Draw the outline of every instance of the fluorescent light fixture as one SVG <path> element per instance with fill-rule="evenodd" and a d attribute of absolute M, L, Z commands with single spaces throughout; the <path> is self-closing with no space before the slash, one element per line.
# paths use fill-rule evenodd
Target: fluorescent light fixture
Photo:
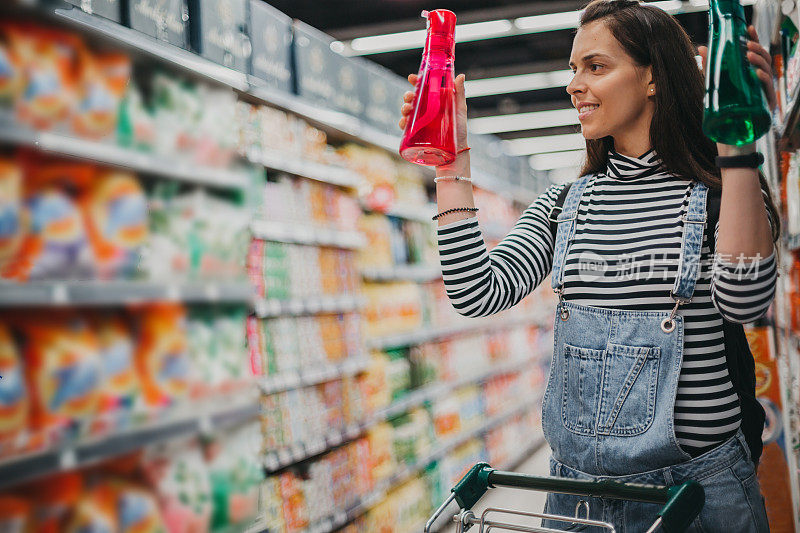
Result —
<path fill-rule="evenodd" d="M 579 124 L 576 109 L 571 108 L 493 116 L 470 119 L 468 123 L 469 131 L 482 134 L 486 134 L 563 126 L 575 125 Z"/>
<path fill-rule="evenodd" d="M 586 153 L 584 149 L 579 150 L 574 150 L 559 152 L 555 152 L 532 155 L 529 159 L 530 166 L 533 170 L 540 171 L 581 166 L 584 160 Z"/>
<path fill-rule="evenodd" d="M 352 40 L 349 45 L 353 55 L 364 55 L 392 51 L 420 48 L 424 46 L 427 30 L 415 30 L 411 31 L 357 38 Z M 495 20 L 482 22 L 458 25 L 456 26 L 455 35 L 456 42 L 465 42 L 499 37 L 506 34 L 514 28 L 511 20 Z M 346 51 L 346 44 L 342 43 Z"/>
<path fill-rule="evenodd" d="M 456 42 L 465 42 L 509 36 L 576 28 L 579 22 L 580 11 L 571 11 L 516 18 L 513 22 L 509 20 L 498 20 L 456 25 Z M 424 46 L 426 30 L 414 30 L 410 31 L 356 38 L 348 42 L 337 42 L 336 48 L 343 48 L 344 55 L 357 56 L 420 48 Z M 704 11 L 708 9 L 708 0 L 690 0 L 686 2 L 679 0 L 660 0 L 646 3 L 662 9 L 671 14 Z M 740 0 L 743 6 L 755 4 L 756 0 Z"/>
<path fill-rule="evenodd" d="M 573 28 L 577 27 L 579 22 L 580 11 L 565 12 L 539 15 L 517 18 L 514 22 L 514 26 L 518 29 L 524 32 L 542 32 Z"/>
<path fill-rule="evenodd" d="M 566 134 L 547 136 L 532 137 L 508 140 L 503 141 L 504 148 L 507 154 L 514 156 L 519 156 L 551 152 L 581 149 L 585 147 L 585 141 L 582 134 L 577 133 L 575 134 Z"/>
<path fill-rule="evenodd" d="M 472 80 L 465 81 L 466 98 L 470 98 L 491 95 L 503 94 L 557 87 L 566 87 L 571 80 L 573 75 L 570 69 L 557 71 L 545 72 Z"/>
<path fill-rule="evenodd" d="M 424 46 L 427 30 L 414 30 L 411 31 L 357 38 L 352 40 L 349 44 L 350 48 L 358 55 L 391 51 L 421 48 Z"/>
<path fill-rule="evenodd" d="M 507 33 L 514 27 L 510 20 L 495 20 L 476 23 L 457 25 L 455 31 L 455 36 L 456 42 L 462 42 L 492 38 L 501 36 Z"/>

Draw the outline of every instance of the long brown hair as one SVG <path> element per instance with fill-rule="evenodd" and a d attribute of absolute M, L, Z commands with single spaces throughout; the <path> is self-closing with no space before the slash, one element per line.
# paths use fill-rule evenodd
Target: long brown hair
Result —
<path fill-rule="evenodd" d="M 650 128 L 651 144 L 668 171 L 681 179 L 701 181 L 713 190 L 722 190 L 720 171 L 715 165 L 716 145 L 702 131 L 704 80 L 695 60 L 696 51 L 687 33 L 673 17 L 661 9 L 633 0 L 592 0 L 581 13 L 580 27 L 600 19 L 638 66 L 651 66 L 653 81 L 658 90 L 655 93 L 655 109 Z M 586 139 L 587 160 L 582 169 L 581 175 L 606 171 L 609 150 L 613 149 L 613 139 L 609 136 L 599 139 Z M 759 172 L 761 187 L 766 193 L 766 205 L 772 220 L 772 237 L 774 243 L 780 236 L 780 218 L 768 185 L 763 175 Z"/>

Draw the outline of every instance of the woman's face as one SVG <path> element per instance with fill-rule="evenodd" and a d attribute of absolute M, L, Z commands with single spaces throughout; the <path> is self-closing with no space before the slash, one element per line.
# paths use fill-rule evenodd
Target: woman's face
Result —
<path fill-rule="evenodd" d="M 582 133 L 586 139 L 597 139 L 609 136 L 614 137 L 616 150 L 622 152 L 626 146 L 635 151 L 642 141 L 646 140 L 648 146 L 639 153 L 649 150 L 649 129 L 654 110 L 654 93 L 650 89 L 657 90 L 652 83 L 651 67 L 639 67 L 622 47 L 602 21 L 595 21 L 579 28 L 574 39 L 569 65 L 575 74 L 567 89 L 573 105 L 578 111 L 578 117 L 582 127 Z"/>

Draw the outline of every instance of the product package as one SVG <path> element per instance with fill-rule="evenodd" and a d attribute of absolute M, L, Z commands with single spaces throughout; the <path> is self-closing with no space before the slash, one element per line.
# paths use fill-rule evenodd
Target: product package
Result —
<path fill-rule="evenodd" d="M 145 306 L 140 314 L 138 333 L 139 343 L 136 350 L 136 365 L 139 375 L 145 400 L 150 407 L 161 408 L 170 406 L 184 399 L 189 392 L 191 373 L 191 367 L 186 336 L 186 320 L 185 311 L 180 305 L 164 303 Z"/>

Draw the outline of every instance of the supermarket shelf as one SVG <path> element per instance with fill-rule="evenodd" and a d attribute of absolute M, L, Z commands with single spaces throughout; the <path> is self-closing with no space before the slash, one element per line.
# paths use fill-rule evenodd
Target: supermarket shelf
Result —
<path fill-rule="evenodd" d="M 0 121 L 0 142 L 21 146 L 32 147 L 42 151 L 63 156 L 85 159 L 112 166 L 180 181 L 222 188 L 244 189 L 250 184 L 250 177 L 246 172 L 195 165 L 175 158 L 120 147 L 109 143 L 87 140 L 55 133 L 32 131 L 3 117 Z"/>
<path fill-rule="evenodd" d="M 496 366 L 488 372 L 470 376 L 448 383 L 434 383 L 411 392 L 403 398 L 378 411 L 360 423 L 350 424 L 343 428 L 331 430 L 325 435 L 314 441 L 293 444 L 267 454 L 264 461 L 267 472 L 272 473 L 292 465 L 312 458 L 359 436 L 372 427 L 430 401 L 441 398 L 462 387 L 484 382 L 498 376 L 519 371 L 533 364 L 533 359 L 521 361 L 515 361 Z"/>
<path fill-rule="evenodd" d="M 345 295 L 307 297 L 288 300 L 264 299 L 255 301 L 255 313 L 260 318 L 268 318 L 282 316 L 295 316 L 331 312 L 339 313 L 356 311 L 364 306 L 364 300 L 354 295 L 344 294 Z"/>
<path fill-rule="evenodd" d="M 169 44 L 112 21 L 91 15 L 62 3 L 66 7 L 53 10 L 56 18 L 62 20 L 75 28 L 117 44 L 132 52 L 146 54 L 152 58 L 192 74 L 241 90 L 246 90 L 249 86 L 245 75 L 236 71 L 213 62 L 191 52 Z"/>
<path fill-rule="evenodd" d="M 21 6 L 35 7 L 38 11 L 68 25 L 72 28 L 119 46 L 134 54 L 143 55 L 154 61 L 171 66 L 188 74 L 230 87 L 258 101 L 292 112 L 329 131 L 396 153 L 400 142 L 400 136 L 387 133 L 371 126 L 354 117 L 312 104 L 295 95 L 271 89 L 249 76 L 213 62 L 193 53 L 108 20 L 88 14 L 63 2 L 59 2 L 59 7 L 53 8 L 50 4 L 36 0 L 18 1 Z M 536 196 L 534 192 L 520 187 L 513 187 L 491 175 L 478 171 L 474 176 L 477 185 L 485 189 L 510 196 L 522 203 L 530 203 Z"/>
<path fill-rule="evenodd" d="M 416 345 L 435 340 L 441 338 L 464 333 L 475 333 L 487 329 L 495 329 L 508 328 L 526 324 L 535 325 L 544 325 L 545 321 L 541 316 L 531 316 L 509 319 L 484 319 L 480 320 L 472 319 L 454 326 L 440 327 L 428 327 L 401 334 L 392 335 L 370 339 L 366 341 L 367 348 L 381 350 L 398 347 Z"/>
<path fill-rule="evenodd" d="M 0 462 L 0 488 L 4 488 L 68 469 L 78 468 L 132 452 L 145 446 L 163 442 L 180 437 L 209 434 L 230 429 L 242 424 L 256 417 L 260 409 L 257 401 L 244 404 L 190 417 L 186 417 L 113 434 L 102 438 L 72 444 L 43 452 L 34 453 Z"/>
<path fill-rule="evenodd" d="M 367 496 L 360 498 L 358 502 L 345 511 L 340 511 L 320 522 L 309 527 L 305 531 L 309 533 L 327 533 L 332 532 L 361 515 L 385 498 L 389 490 L 411 478 L 430 464 L 442 458 L 462 444 L 484 434 L 534 406 L 540 401 L 541 397 L 537 397 L 534 401 L 527 400 L 506 412 L 491 419 L 480 426 L 446 442 L 434 450 L 431 454 L 411 465 L 401 467 L 396 473 L 380 484 Z M 535 443 L 537 448 L 543 444 L 538 438 Z"/>
<path fill-rule="evenodd" d="M 390 267 L 382 268 L 378 267 L 368 268 L 361 268 L 361 274 L 362 278 L 368 281 L 410 281 L 422 283 L 441 279 L 442 275 L 441 270 L 439 266 L 416 265 L 397 265 Z"/>
<path fill-rule="evenodd" d="M 302 159 L 293 154 L 288 154 L 276 151 L 262 151 L 250 150 L 247 159 L 253 163 L 262 165 L 267 168 L 299 176 L 334 185 L 345 187 L 357 187 L 362 180 L 361 175 L 345 167 L 330 165 Z"/>
<path fill-rule="evenodd" d="M 318 384 L 363 372 L 369 364 L 369 359 L 363 355 L 358 357 L 350 358 L 338 364 L 319 365 L 312 368 L 301 370 L 300 372 L 286 373 L 267 377 L 260 381 L 260 387 L 264 394 L 270 394 Z"/>
<path fill-rule="evenodd" d="M 201 282 L 183 283 L 132 281 L 55 281 L 57 282 L 0 283 L 0 307 L 86 305 L 113 305 L 160 301 L 247 303 L 253 300 L 253 287 L 247 282 L 218 283 L 214 282 Z"/>
<path fill-rule="evenodd" d="M 320 246 L 327 246 L 350 249 L 358 249 L 366 246 L 366 238 L 358 231 L 342 231 L 296 224 L 265 220 L 256 220 L 251 225 L 251 231 L 256 238 L 273 241 L 288 243 L 304 244 Z"/>

